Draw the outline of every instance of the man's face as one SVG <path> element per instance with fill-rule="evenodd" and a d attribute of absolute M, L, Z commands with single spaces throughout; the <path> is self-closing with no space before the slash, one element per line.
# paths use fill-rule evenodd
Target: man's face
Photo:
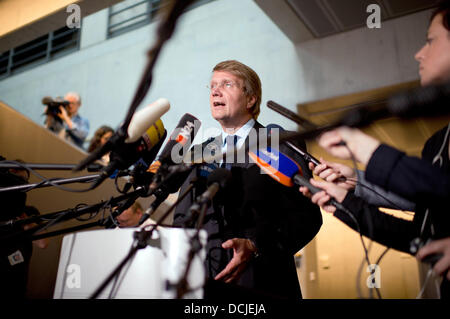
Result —
<path fill-rule="evenodd" d="M 69 104 L 66 109 L 70 116 L 72 116 L 76 114 L 77 113 L 80 106 L 80 104 L 78 98 L 75 96 L 69 94 L 64 97 L 65 100 L 69 101 Z"/>
<path fill-rule="evenodd" d="M 142 214 L 140 214 L 139 210 L 138 212 L 134 212 L 132 207 L 130 207 L 120 214 L 117 218 L 118 224 L 119 222 L 119 227 L 123 228 L 124 227 L 136 227 L 138 224 Z"/>
<path fill-rule="evenodd" d="M 228 72 L 224 71 L 214 71 L 210 84 L 211 89 L 210 94 L 210 103 L 211 113 L 214 119 L 218 121 L 222 126 L 229 127 L 242 125 L 251 118 L 250 109 L 256 98 L 251 98 L 246 95 L 244 91 L 244 85 L 243 80 Z"/>
<path fill-rule="evenodd" d="M 421 83 L 422 86 L 450 81 L 450 33 L 442 24 L 443 14 L 438 14 L 432 21 L 428 30 L 427 41 L 420 51 L 416 53 L 415 58 L 420 63 L 419 67 L 419 71 Z"/>

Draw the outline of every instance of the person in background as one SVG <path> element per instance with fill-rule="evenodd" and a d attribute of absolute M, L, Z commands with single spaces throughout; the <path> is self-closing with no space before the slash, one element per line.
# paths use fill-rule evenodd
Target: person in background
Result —
<path fill-rule="evenodd" d="M 143 214 L 142 206 L 141 206 L 139 202 L 135 201 L 137 202 L 134 202 L 132 206 L 131 206 L 120 214 L 116 219 L 119 224 L 118 226 L 121 228 L 130 227 L 137 227 L 140 220 Z"/>
<path fill-rule="evenodd" d="M 32 241 L 25 239 L 14 240 L 13 242 L 2 242 L 0 245 L 0 253 L 1 257 L 0 264 L 0 297 L 11 299 L 24 299 L 26 295 L 29 268 L 34 246 L 43 249 L 48 248 L 49 240 L 46 238 Z M 26 205 L 21 207 L 22 211 L 14 214 L 14 220 L 19 220 L 40 215 L 39 210 L 33 206 Z M 28 183 L 29 177 L 29 171 L 23 168 L 14 168 L 9 170 L 10 176 L 17 179 L 16 184 Z M 18 226 L 13 224 L 9 227 L 4 229 L 0 232 L 3 235 L 25 231 L 38 225 L 35 223 L 30 223 Z M 24 197 L 22 206 L 25 204 L 26 197 Z M 11 212 L 2 212 L 2 216 Z"/>
<path fill-rule="evenodd" d="M 424 246 L 417 251 L 416 258 L 423 260 L 433 254 L 442 256 L 433 266 L 435 273 L 443 276 L 440 292 L 441 299 L 450 299 L 450 219 L 447 212 L 443 210 L 450 195 L 450 123 L 427 140 L 422 152 L 422 159 L 409 156 L 402 152 L 384 144 L 356 129 L 342 127 L 322 134 L 319 139 L 319 144 L 333 156 L 343 159 L 353 158 L 367 167 L 363 177 L 368 181 L 415 203 L 415 213 L 413 221 L 409 222 L 384 214 L 361 198 L 355 197 L 350 184 L 337 182 L 339 177 L 352 178 L 352 172 L 345 167 L 325 162 L 314 168 L 314 173 L 327 180 L 323 181 L 310 180 L 313 185 L 324 190 L 311 196 L 307 187 L 301 187 L 300 191 L 305 195 L 310 196 L 311 200 L 353 228 L 355 224 L 342 212 L 329 204 L 330 197 L 335 199 L 351 210 L 359 222 L 363 233 L 382 244 L 410 253 L 411 241 L 416 238 L 420 238 Z M 420 63 L 419 68 L 420 81 L 422 86 L 441 84 L 450 82 L 450 1 L 446 0 L 441 2 L 431 15 L 426 44 L 416 53 L 415 58 Z"/>
<path fill-rule="evenodd" d="M 65 107 L 61 105 L 59 108 L 59 112 L 55 115 L 46 114 L 47 116 L 45 124 L 47 128 L 68 141 L 81 148 L 82 148 L 85 140 L 89 132 L 89 120 L 79 115 L 78 112 L 81 105 L 81 98 L 79 94 L 74 92 L 69 92 L 64 96 L 64 100 L 68 101 L 68 105 Z"/>
<path fill-rule="evenodd" d="M 105 144 L 113 134 L 114 130 L 109 126 L 105 125 L 103 125 L 96 130 L 93 137 L 87 150 L 90 153 L 94 151 Z M 109 153 L 103 155 L 102 160 L 105 164 L 109 163 Z"/>

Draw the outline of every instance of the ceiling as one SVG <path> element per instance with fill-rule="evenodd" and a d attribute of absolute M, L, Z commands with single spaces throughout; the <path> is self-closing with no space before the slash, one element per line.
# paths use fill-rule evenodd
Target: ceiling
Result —
<path fill-rule="evenodd" d="M 2 24 L 0 28 L 0 53 L 4 52 L 8 50 L 40 37 L 64 26 L 69 15 L 73 11 L 67 11 L 67 3 L 73 3 L 79 5 L 81 13 L 81 19 L 91 14 L 115 4 L 122 0 L 98 0 L 94 1 L 84 0 L 56 0 L 36 1 L 32 2 L 28 0 L 0 0 L 0 20 Z"/>
<path fill-rule="evenodd" d="M 374 11 L 367 12 L 367 7 L 371 4 L 378 4 L 380 8 L 382 21 L 429 9 L 435 6 L 438 0 L 280 0 L 276 1 L 270 0 L 254 0 L 263 10 L 280 28 L 294 43 L 297 43 L 316 38 L 324 37 L 364 26 L 366 25 L 367 19 Z"/>

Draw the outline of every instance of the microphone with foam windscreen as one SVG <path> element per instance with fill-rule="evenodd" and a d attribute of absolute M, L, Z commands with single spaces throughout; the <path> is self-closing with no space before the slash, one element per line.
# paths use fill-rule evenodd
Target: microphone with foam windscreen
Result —
<path fill-rule="evenodd" d="M 162 145 L 167 134 L 166 130 L 165 130 L 161 120 L 159 120 L 154 124 L 152 125 L 140 139 L 132 143 L 124 143 L 111 152 L 109 156 L 110 157 L 110 161 L 106 167 L 101 172 L 99 177 L 94 182 L 92 187 L 94 188 L 100 184 L 104 180 L 111 175 L 117 170 L 121 170 L 129 168 L 130 166 L 138 161 L 143 161 L 149 165 L 156 157 Z"/>
<path fill-rule="evenodd" d="M 447 116 L 450 112 L 448 106 L 450 102 L 450 82 L 446 82 L 448 83 L 426 86 L 408 90 L 397 93 L 391 96 L 386 100 L 381 101 L 377 107 L 360 107 L 345 114 L 338 124 L 354 127 L 361 127 L 370 124 L 374 121 L 389 117 L 395 116 L 406 119 L 420 117 L 426 117 Z"/>
<path fill-rule="evenodd" d="M 167 134 L 161 119 L 155 118 L 163 112 L 167 112 L 169 104 L 160 101 L 158 105 L 149 106 L 144 110 L 135 113 L 130 123 L 128 137 L 124 143 L 118 143 L 110 153 L 110 162 L 102 171 L 100 176 L 93 183 L 92 188 L 97 187 L 101 182 L 114 173 L 114 171 L 126 169 L 139 160 L 145 162 L 147 167 L 156 157 L 162 145 Z M 147 130 L 142 129 L 147 121 Z M 135 137 L 142 132 L 144 132 L 139 138 Z"/>
<path fill-rule="evenodd" d="M 450 111 L 448 107 L 450 103 L 450 82 L 446 82 L 446 83 L 422 87 L 396 94 L 390 97 L 387 102 L 387 107 L 390 113 L 397 116 L 405 118 L 412 118 L 422 116 L 441 116 L 448 115 Z"/>
<path fill-rule="evenodd" d="M 201 125 L 201 123 L 197 118 L 187 112 L 180 120 L 160 154 L 157 161 L 151 164 L 148 171 L 154 173 L 153 182 L 150 186 L 152 193 L 156 198 L 144 213 L 140 220 L 139 225 L 145 222 L 163 201 L 166 200 L 169 194 L 177 192 L 186 179 L 191 170 L 180 172 L 174 172 L 169 169 L 175 164 L 180 163 L 193 141 L 197 132 Z"/>
<path fill-rule="evenodd" d="M 144 138 L 146 143 L 155 143 L 153 133 L 148 133 L 148 137 L 144 137 L 148 129 L 149 129 L 154 125 L 156 125 L 156 129 L 160 132 L 159 138 L 161 138 L 160 126 L 161 128 L 163 122 L 159 122 L 162 115 L 168 111 L 170 107 L 169 101 L 165 98 L 161 98 L 136 112 L 133 116 L 127 129 L 126 134 L 120 127 L 104 145 L 93 152 L 78 164 L 74 169 L 75 172 L 83 169 L 88 165 L 96 160 L 101 158 L 105 153 L 116 151 L 120 153 L 122 148 L 126 149 L 128 145 L 137 142 L 140 138 Z"/>
<path fill-rule="evenodd" d="M 253 151 L 249 151 L 249 156 L 259 167 L 271 177 L 280 183 L 286 186 L 291 187 L 295 185 L 300 186 L 304 186 L 308 188 L 312 194 L 314 194 L 323 190 L 312 185 L 307 178 L 303 177 L 300 165 L 298 164 L 292 159 L 278 150 L 273 150 L 269 147 L 264 149 L 260 149 Z M 329 203 L 339 209 L 346 210 L 345 207 L 334 199 L 330 199 Z"/>

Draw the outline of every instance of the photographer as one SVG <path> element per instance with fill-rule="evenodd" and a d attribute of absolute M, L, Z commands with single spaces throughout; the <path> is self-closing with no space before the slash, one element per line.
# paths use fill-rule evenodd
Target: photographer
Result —
<path fill-rule="evenodd" d="M 44 249 L 48 246 L 49 242 L 46 238 L 36 240 L 32 242 L 28 239 L 24 238 L 12 241 L 2 238 L 12 234 L 19 233 L 38 225 L 35 223 L 30 223 L 20 226 L 11 223 L 5 224 L 5 222 L 15 221 L 33 216 L 40 215 L 39 210 L 32 206 L 25 206 L 27 194 L 19 191 L 9 191 L 0 193 L 0 201 L 2 204 L 0 208 L 0 221 L 3 225 L 0 229 L 0 235 L 2 239 L 0 242 L 0 297 L 3 299 L 22 299 L 26 297 L 26 290 L 30 263 L 33 251 L 33 246 Z M 0 187 L 7 187 L 19 185 L 28 183 L 29 177 L 29 173 L 26 169 L 20 168 L 0 169 Z M 5 159 L 0 155 L 0 161 Z M 20 159 L 16 161 L 22 162 Z"/>
<path fill-rule="evenodd" d="M 70 92 L 65 95 L 64 101 L 61 101 L 61 105 L 57 105 L 54 111 L 55 106 L 47 106 L 45 112 L 46 116 L 45 127 L 79 147 L 83 149 L 83 144 L 89 132 L 89 123 L 88 119 L 81 117 L 78 113 L 78 111 L 81 106 L 81 99 L 78 93 Z"/>

